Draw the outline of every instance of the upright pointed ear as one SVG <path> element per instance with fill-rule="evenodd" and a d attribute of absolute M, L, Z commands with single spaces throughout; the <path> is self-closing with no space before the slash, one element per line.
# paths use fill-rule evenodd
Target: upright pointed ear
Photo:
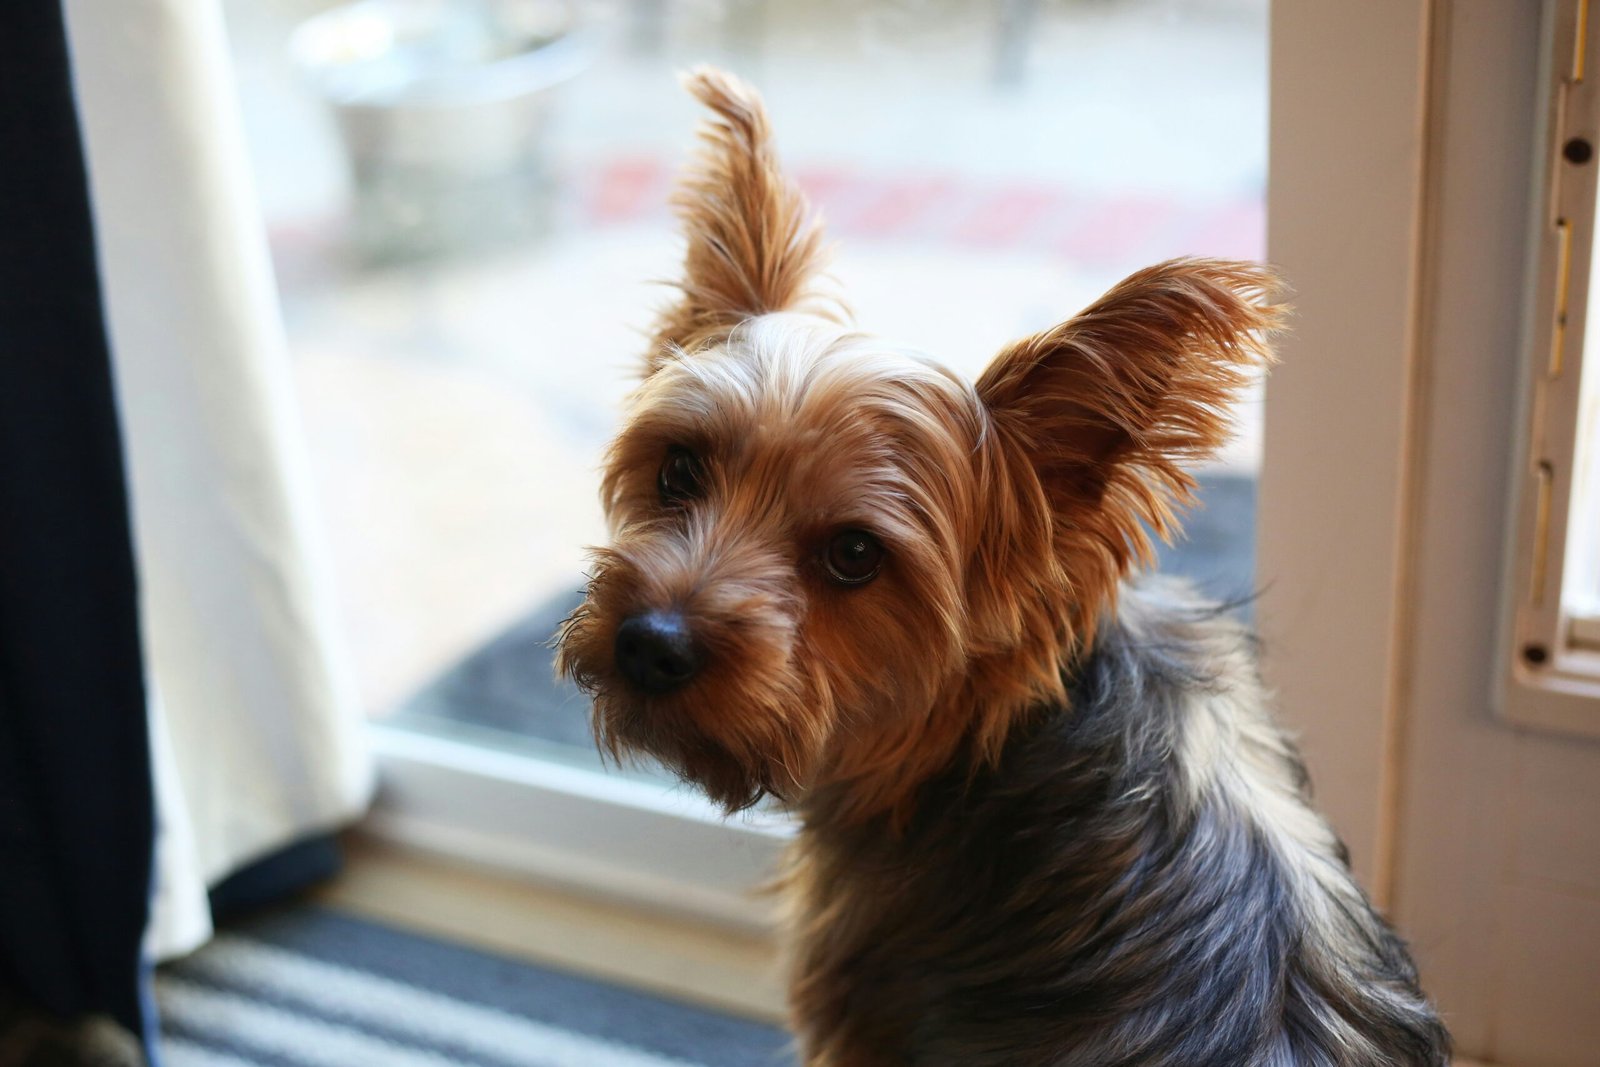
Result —
<path fill-rule="evenodd" d="M 1215 260 L 1174 260 L 1134 273 L 1073 319 L 1002 350 L 976 385 L 995 430 L 993 476 L 1003 480 L 1012 533 L 995 549 L 1046 568 L 1029 579 L 1070 588 L 1070 598 L 1091 620 L 1130 565 L 1149 561 L 1153 551 L 1146 529 L 1167 540 L 1178 531 L 1174 508 L 1192 503 L 1195 481 L 1184 467 L 1213 454 L 1231 435 L 1229 405 L 1256 369 L 1272 361 L 1266 335 L 1281 325 L 1286 310 L 1271 303 L 1279 285 L 1271 270 L 1255 264 Z M 1023 561 L 990 556 L 989 566 L 1008 566 Z"/>
<path fill-rule="evenodd" d="M 684 78 L 685 88 L 714 113 L 699 131 L 701 145 L 673 199 L 686 231 L 687 245 L 679 298 L 658 320 L 647 367 L 653 371 L 674 348 L 692 349 L 758 314 L 804 307 L 836 318 L 838 313 L 813 291 L 825 262 L 821 231 L 799 189 L 780 170 L 772 144 L 767 117 L 759 93 L 731 74 L 701 66 Z"/>

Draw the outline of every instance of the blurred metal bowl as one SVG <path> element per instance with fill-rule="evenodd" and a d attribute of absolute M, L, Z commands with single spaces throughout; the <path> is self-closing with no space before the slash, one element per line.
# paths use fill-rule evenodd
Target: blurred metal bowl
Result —
<path fill-rule="evenodd" d="M 549 119 L 557 89 L 589 66 L 592 52 L 568 4 L 550 0 L 362 0 L 321 13 L 297 27 L 290 41 L 291 58 L 335 113 L 350 159 L 355 185 L 355 242 L 370 259 L 397 259 L 473 249 L 528 237 L 544 226 L 551 189 L 546 147 Z"/>

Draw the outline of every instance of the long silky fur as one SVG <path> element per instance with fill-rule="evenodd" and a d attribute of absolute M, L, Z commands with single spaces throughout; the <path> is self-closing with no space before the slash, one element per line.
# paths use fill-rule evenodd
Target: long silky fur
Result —
<path fill-rule="evenodd" d="M 790 994 L 806 1063 L 814 1067 L 882 1067 L 889 1064 L 1076 1067 L 1446 1067 L 1449 1038 L 1422 995 L 1404 946 L 1366 901 L 1333 834 L 1310 807 L 1305 767 L 1265 711 L 1248 633 L 1180 585 L 1156 582 L 1124 592 L 1122 611 L 1101 621 L 1093 647 L 1063 675 L 1067 699 L 1008 735 L 999 758 L 975 776 L 955 768 L 924 782 L 903 828 L 884 817 L 846 826 L 807 826 L 791 853 L 787 884 L 794 958 Z"/>
<path fill-rule="evenodd" d="M 1152 558 L 1151 539 L 1172 537 L 1195 486 L 1184 466 L 1209 455 L 1229 436 L 1228 403 L 1272 359 L 1267 338 L 1284 323 L 1273 272 L 1256 264 L 1179 259 L 1133 274 L 1076 317 L 1005 348 L 974 386 L 923 358 L 852 330 L 821 284 L 821 234 L 800 194 L 778 169 L 761 100 L 736 78 L 700 69 L 686 83 L 713 115 L 677 200 L 688 240 L 679 298 L 660 318 L 640 384 L 601 478 L 613 543 L 597 552 L 587 599 L 562 628 L 557 667 L 593 695 L 597 739 L 611 755 L 654 754 L 731 811 L 777 796 L 801 821 L 785 865 L 794 1024 L 807 1067 L 1444 1067 L 1449 1039 L 1419 990 L 1406 949 L 1358 889 L 1339 841 L 1310 804 L 1304 766 L 1271 717 L 1246 632 L 1178 587 L 1128 579 Z M 647 609 L 676 611 L 706 655 L 699 674 L 679 691 L 646 696 L 620 679 L 612 648 L 620 621 Z M 860 527 L 886 546 L 882 573 L 856 589 L 830 584 L 819 557 L 830 536 Z M 689 449 L 703 468 L 700 498 L 681 505 L 662 500 L 656 477 L 671 450 Z"/>

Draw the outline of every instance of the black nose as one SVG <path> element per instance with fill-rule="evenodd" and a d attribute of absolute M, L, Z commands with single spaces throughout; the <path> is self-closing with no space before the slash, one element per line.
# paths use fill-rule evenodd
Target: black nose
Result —
<path fill-rule="evenodd" d="M 685 684 L 697 671 L 700 664 L 687 627 L 681 616 L 674 612 L 651 611 L 628 617 L 619 625 L 615 643 L 615 656 L 618 669 L 626 680 L 644 692 L 653 695 L 665 694 Z"/>

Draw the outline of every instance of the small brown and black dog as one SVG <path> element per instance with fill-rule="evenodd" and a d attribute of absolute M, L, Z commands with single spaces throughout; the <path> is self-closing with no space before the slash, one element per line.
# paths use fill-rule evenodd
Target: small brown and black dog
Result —
<path fill-rule="evenodd" d="M 821 286 L 822 239 L 802 197 L 777 167 L 760 98 L 732 76 L 701 69 L 687 86 L 713 113 L 699 158 L 677 197 L 689 239 L 680 299 L 660 319 L 626 423 L 610 451 L 601 489 L 615 541 L 599 551 L 587 598 L 560 634 L 559 666 L 593 695 L 597 736 L 608 751 L 654 754 L 733 812 L 772 795 L 800 820 L 785 875 L 793 965 L 790 1000 L 803 1058 L 812 1067 L 1051 1065 L 1091 1067 L 1383 1067 L 1448 1064 L 1448 1036 L 1421 993 L 1407 952 L 1352 879 L 1342 845 L 1309 803 L 1304 765 L 1271 718 L 1246 629 L 1178 584 L 1128 576 L 1151 558 L 1150 532 L 1168 538 L 1195 485 L 1184 469 L 1226 440 L 1230 398 L 1269 357 L 1265 337 L 1279 322 L 1272 273 L 1256 265 L 1191 258 L 1138 271 L 1071 320 L 1005 348 L 973 386 L 926 358 L 856 331 Z"/>

